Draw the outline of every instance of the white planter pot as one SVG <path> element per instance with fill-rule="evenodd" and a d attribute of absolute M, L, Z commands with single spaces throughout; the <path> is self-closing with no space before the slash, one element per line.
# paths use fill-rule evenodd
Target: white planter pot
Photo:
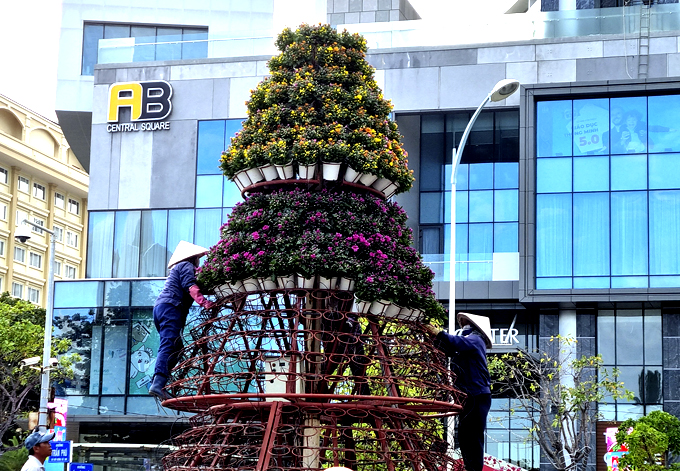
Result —
<path fill-rule="evenodd" d="M 341 163 L 337 163 L 323 163 L 322 165 L 323 175 L 323 179 L 329 181 L 336 181 L 338 180 Z"/>
<path fill-rule="evenodd" d="M 253 184 L 257 183 L 263 180 L 264 180 L 264 176 L 260 170 L 259 168 L 249 168 L 251 169 L 247 169 L 247 174 L 252 183 Z"/>
<path fill-rule="evenodd" d="M 271 164 L 270 164 L 259 167 L 259 168 L 263 175 L 265 180 L 270 181 L 278 179 L 279 177 L 278 173 L 275 166 Z"/>
<path fill-rule="evenodd" d="M 369 312 L 369 309 L 371 305 L 371 302 L 370 302 L 359 300 L 355 295 L 353 304 L 352 311 L 361 314 L 365 314 Z"/>
<path fill-rule="evenodd" d="M 360 183 L 366 186 L 371 186 L 375 181 L 378 177 L 372 174 L 364 173 L 363 173 L 359 179 L 359 183 Z"/>
<path fill-rule="evenodd" d="M 256 278 L 249 278 L 245 280 L 243 280 L 243 285 L 245 292 L 249 293 L 253 292 L 257 292 L 260 290 L 260 286 Z"/>
<path fill-rule="evenodd" d="M 308 165 L 304 165 L 300 164 L 298 167 L 298 175 L 299 179 L 314 179 L 316 172 L 316 164 Z"/>
<path fill-rule="evenodd" d="M 308 278 L 304 278 L 302 275 L 298 274 L 297 277 L 297 284 L 298 288 L 305 289 L 313 289 L 314 287 L 315 277 Z"/>
<path fill-rule="evenodd" d="M 413 315 L 413 308 L 406 307 L 402 307 L 396 317 L 401 318 L 399 319 L 410 320 Z"/>
<path fill-rule="evenodd" d="M 292 275 L 288 275 L 290 276 L 281 276 L 277 277 L 277 284 L 279 289 L 292 289 L 296 287 L 295 281 L 295 277 Z"/>
<path fill-rule="evenodd" d="M 345 172 L 344 179 L 344 180 L 351 183 L 356 183 L 359 179 L 361 175 L 361 174 L 350 167 L 349 166 Z"/>
<path fill-rule="evenodd" d="M 392 183 L 386 187 L 383 191 L 384 194 L 386 199 L 388 199 L 393 196 L 395 195 L 399 188 L 399 187 L 396 183 Z"/>
<path fill-rule="evenodd" d="M 258 278 L 258 281 L 262 290 L 265 291 L 273 290 L 277 288 L 277 283 L 270 278 L 271 277 L 268 277 L 264 278 Z"/>
<path fill-rule="evenodd" d="M 279 178 L 283 180 L 294 179 L 294 170 L 292 162 L 284 165 L 275 165 Z"/>
<path fill-rule="evenodd" d="M 383 314 L 387 317 L 396 318 L 398 317 L 401 310 L 401 307 L 393 303 L 390 303 L 386 308 Z"/>
<path fill-rule="evenodd" d="M 371 314 L 379 315 L 384 313 L 388 306 L 391 302 L 383 300 L 377 300 L 372 302 L 370 306 L 369 311 Z"/>
<path fill-rule="evenodd" d="M 339 290 L 348 291 L 352 291 L 354 288 L 355 283 L 353 279 L 342 277 L 338 280 L 338 283 L 337 285 Z"/>
<path fill-rule="evenodd" d="M 336 289 L 338 284 L 339 278 L 337 277 L 331 277 L 330 280 L 330 289 Z"/>
<path fill-rule="evenodd" d="M 332 289 L 331 286 L 331 280 L 330 278 L 319 275 L 318 278 L 318 285 L 319 289 L 323 289 L 325 290 Z"/>
<path fill-rule="evenodd" d="M 230 284 L 229 283 L 225 283 L 225 284 L 215 287 L 214 290 L 217 298 L 227 298 L 225 297 L 233 296 L 235 293 Z"/>
<path fill-rule="evenodd" d="M 381 192 L 385 192 L 384 191 L 388 186 L 392 184 L 391 180 L 390 180 L 386 178 L 379 178 L 371 185 L 373 188 Z"/>
<path fill-rule="evenodd" d="M 247 174 L 247 170 L 243 170 L 235 174 L 233 179 L 240 191 L 241 191 L 245 188 L 251 185 L 252 183 L 250 179 Z"/>

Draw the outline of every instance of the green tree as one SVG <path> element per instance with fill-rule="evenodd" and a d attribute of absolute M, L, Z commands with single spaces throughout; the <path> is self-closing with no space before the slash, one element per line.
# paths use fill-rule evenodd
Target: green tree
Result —
<path fill-rule="evenodd" d="M 592 447 L 591 443 L 593 426 L 598 417 L 597 404 L 604 401 L 606 397 L 632 399 L 632 395 L 618 379 L 617 369 L 609 371 L 604 368 L 601 356 L 582 356 L 578 358 L 575 354 L 576 339 L 558 336 L 551 337 L 549 351 L 534 353 L 522 350 L 489 358 L 489 369 L 492 377 L 494 393 L 504 393 L 515 399 L 527 414 L 530 425 L 528 432 L 557 470 L 585 470 Z"/>
<path fill-rule="evenodd" d="M 669 464 L 680 456 L 680 419 L 668 413 L 661 411 L 653 411 L 649 415 L 636 419 L 628 419 L 621 424 L 616 435 L 617 443 L 625 443 L 629 451 L 619 460 L 619 465 L 623 470 L 627 467 L 642 471 L 653 471 L 665 469 L 680 469 L 680 463 Z"/>
<path fill-rule="evenodd" d="M 5 445 L 6 434 L 16 428 L 16 419 L 28 410 L 38 408 L 35 399 L 39 394 L 39 387 L 41 378 L 40 371 L 32 368 L 22 368 L 20 364 L 22 359 L 38 356 L 42 356 L 44 337 L 45 310 L 37 307 L 29 302 L 14 298 L 6 292 L 0 295 L 0 440 L 0 453 L 17 446 Z M 51 370 L 53 379 L 57 380 L 72 375 L 73 356 L 61 356 L 58 367 Z M 52 356 L 65 353 L 70 344 L 70 340 L 55 340 L 52 345 Z"/>

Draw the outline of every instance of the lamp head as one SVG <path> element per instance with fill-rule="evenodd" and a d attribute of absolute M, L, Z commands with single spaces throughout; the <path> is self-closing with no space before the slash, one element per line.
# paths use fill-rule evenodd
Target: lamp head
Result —
<path fill-rule="evenodd" d="M 20 224 L 15 230 L 15 234 L 14 236 L 19 242 L 24 243 L 26 243 L 28 239 L 32 238 L 31 237 L 31 231 L 28 226 L 29 225 L 24 224 Z"/>
<path fill-rule="evenodd" d="M 490 100 L 494 102 L 502 101 L 507 98 L 518 90 L 520 85 L 519 81 L 514 79 L 505 79 L 500 81 L 495 85 L 490 94 Z"/>

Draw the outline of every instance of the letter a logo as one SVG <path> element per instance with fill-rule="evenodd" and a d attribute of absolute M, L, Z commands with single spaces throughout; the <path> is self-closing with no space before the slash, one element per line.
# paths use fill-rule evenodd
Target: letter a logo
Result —
<path fill-rule="evenodd" d="M 132 121 L 145 121 L 162 120 L 170 114 L 172 107 L 170 99 L 172 95 L 172 87 L 167 81 L 150 81 L 146 82 L 137 82 L 115 83 L 111 85 L 109 91 L 108 122 L 119 122 L 119 109 L 124 108 L 130 108 Z"/>

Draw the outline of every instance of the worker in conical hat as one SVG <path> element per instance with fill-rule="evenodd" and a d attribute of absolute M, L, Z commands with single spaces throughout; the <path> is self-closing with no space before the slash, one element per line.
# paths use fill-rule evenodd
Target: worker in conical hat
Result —
<path fill-rule="evenodd" d="M 456 387 L 467 394 L 462 411 L 459 415 L 458 440 L 466 471 L 482 471 L 484 455 L 484 440 L 487 418 L 491 403 L 490 378 L 486 357 L 487 348 L 492 348 L 491 331 L 489 317 L 460 312 L 457 316 L 457 320 L 462 329 L 459 335 L 451 335 L 430 325 L 425 326 L 428 331 L 435 336 L 434 345 L 452 359 L 453 369 L 457 376 Z"/>
<path fill-rule="evenodd" d="M 170 373 L 178 361 L 180 352 L 183 346 L 182 333 L 190 308 L 195 300 L 203 309 L 211 309 L 214 303 L 204 297 L 196 283 L 195 271 L 199 264 L 199 259 L 209 251 L 205 248 L 185 241 L 180 241 L 168 264 L 170 270 L 164 286 L 155 303 L 153 310 L 154 322 L 160 336 L 160 342 L 153 380 L 148 393 L 163 400 L 171 397 L 164 389 L 167 383 Z"/>

